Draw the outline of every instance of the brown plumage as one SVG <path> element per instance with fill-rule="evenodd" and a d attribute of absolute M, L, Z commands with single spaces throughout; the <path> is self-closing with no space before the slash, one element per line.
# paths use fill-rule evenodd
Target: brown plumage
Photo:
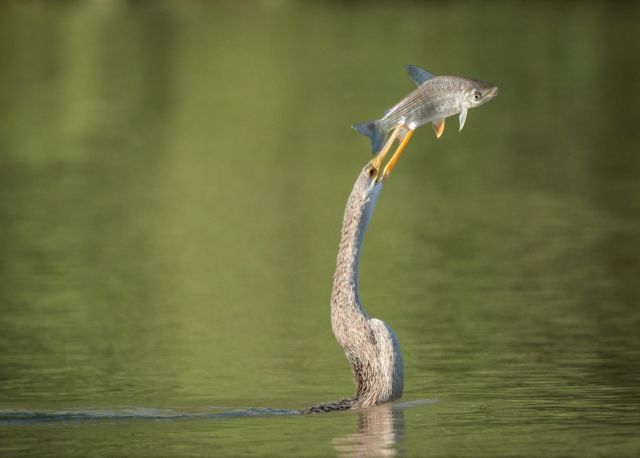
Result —
<path fill-rule="evenodd" d="M 402 357 L 397 337 L 388 325 L 382 321 L 368 316 L 361 303 L 358 290 L 358 275 L 361 246 L 367 226 L 375 207 L 383 182 L 375 168 L 369 163 L 361 172 L 348 199 L 344 215 L 331 300 L 331 318 L 334 335 L 352 366 L 356 388 L 353 397 L 308 408 L 302 413 L 317 413 L 366 407 L 391 401 L 402 397 L 404 377 Z"/>

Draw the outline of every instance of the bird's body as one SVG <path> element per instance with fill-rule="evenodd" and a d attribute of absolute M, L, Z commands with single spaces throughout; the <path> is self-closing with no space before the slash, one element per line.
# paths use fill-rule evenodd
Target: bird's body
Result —
<path fill-rule="evenodd" d="M 356 387 L 355 394 L 350 398 L 309 408 L 306 412 L 322 412 L 365 407 L 383 403 L 402 397 L 404 378 L 402 357 L 397 337 L 390 327 L 382 321 L 368 316 L 361 303 L 358 290 L 358 276 L 360 251 L 366 229 L 384 182 L 376 179 L 377 171 L 369 163 L 361 172 L 348 199 L 344 216 L 331 300 L 331 319 L 334 335 L 352 366 Z"/>
<path fill-rule="evenodd" d="M 409 130 L 414 130 L 418 127 L 427 123 L 433 123 L 437 137 L 441 135 L 444 129 L 444 119 L 459 113 L 460 131 L 464 125 L 468 109 L 478 106 L 493 98 L 497 93 L 497 87 L 490 83 L 457 76 L 435 76 L 423 69 L 409 64 L 407 70 L 409 74 L 418 87 L 394 106 L 385 112 L 384 116 L 379 120 L 360 123 L 353 126 L 356 131 L 371 138 L 373 153 L 377 153 L 381 148 L 389 133 L 398 125 L 402 125 Z"/>

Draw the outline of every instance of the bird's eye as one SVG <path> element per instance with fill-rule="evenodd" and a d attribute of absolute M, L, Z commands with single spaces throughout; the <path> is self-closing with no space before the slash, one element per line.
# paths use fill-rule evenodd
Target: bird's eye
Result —
<path fill-rule="evenodd" d="M 480 100 L 482 96 L 481 92 L 477 91 L 475 91 L 473 95 L 474 100 Z"/>

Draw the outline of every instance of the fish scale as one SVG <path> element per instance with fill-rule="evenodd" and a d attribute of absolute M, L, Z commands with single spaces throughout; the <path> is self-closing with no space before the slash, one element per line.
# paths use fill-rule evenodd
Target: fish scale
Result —
<path fill-rule="evenodd" d="M 490 83 L 457 76 L 434 76 L 425 70 L 409 64 L 407 71 L 418 87 L 385 113 L 381 119 L 357 124 L 353 126 L 355 130 L 371 139 L 373 153 L 377 153 L 384 144 L 387 137 L 393 129 L 400 124 L 411 130 L 430 122 L 434 124 L 437 135 L 441 134 L 444 127 L 444 119 L 454 115 L 460 113 L 460 131 L 464 125 L 468 109 L 481 105 L 497 95 L 497 87 Z"/>

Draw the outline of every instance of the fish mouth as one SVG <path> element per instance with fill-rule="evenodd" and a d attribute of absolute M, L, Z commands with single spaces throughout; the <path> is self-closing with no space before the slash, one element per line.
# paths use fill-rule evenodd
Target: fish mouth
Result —
<path fill-rule="evenodd" d="M 492 88 L 488 91 L 487 96 L 488 98 L 492 98 L 498 95 L 498 87 L 496 86 L 492 86 Z"/>

